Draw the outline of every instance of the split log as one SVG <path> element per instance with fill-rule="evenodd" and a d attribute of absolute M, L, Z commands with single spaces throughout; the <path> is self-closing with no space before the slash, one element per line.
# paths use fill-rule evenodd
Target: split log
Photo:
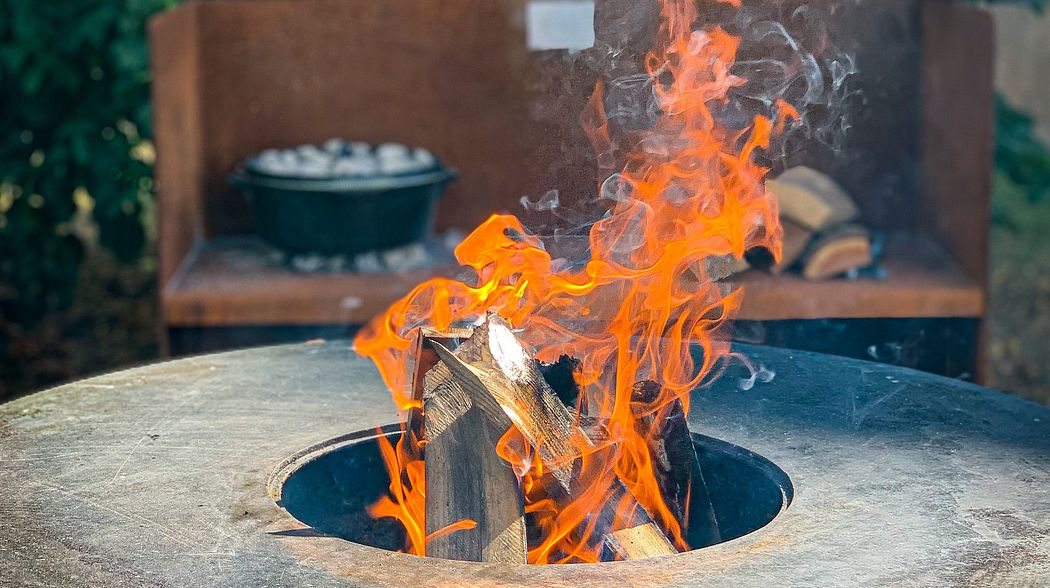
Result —
<path fill-rule="evenodd" d="M 458 347 L 460 342 L 470 337 L 473 332 L 473 328 L 463 327 L 454 327 L 441 331 L 428 327 L 421 327 L 417 331 L 414 343 L 414 360 L 411 397 L 420 406 L 411 408 L 406 416 L 406 423 L 405 430 L 408 437 L 408 447 L 413 451 L 417 451 L 424 436 L 423 428 L 424 422 L 422 414 L 422 406 L 424 394 L 424 375 L 439 363 L 438 357 L 431 346 L 431 342 L 437 342 L 448 348 L 454 349 Z"/>
<path fill-rule="evenodd" d="M 719 255 L 705 258 L 704 261 L 708 281 L 720 281 L 742 272 L 750 268 L 750 264 L 746 259 L 730 255 Z"/>
<path fill-rule="evenodd" d="M 805 166 L 797 166 L 787 170 L 775 179 L 766 181 L 766 188 L 777 197 L 781 217 L 795 222 L 805 228 L 814 231 L 823 231 L 835 225 L 847 222 L 856 218 L 859 212 L 855 204 L 848 194 L 834 179 L 823 173 Z"/>
<path fill-rule="evenodd" d="M 575 447 L 586 446 L 591 443 L 576 424 L 574 416 L 547 384 L 531 356 L 517 340 L 508 324 L 498 315 L 490 314 L 487 321 L 475 329 L 474 335 L 455 352 L 437 343 L 433 345 L 435 352 L 477 406 L 497 425 L 516 426 L 536 448 L 548 468 L 567 491 L 570 487 L 572 466 L 579 454 Z"/>
<path fill-rule="evenodd" d="M 599 483 L 607 492 L 600 505 L 588 518 L 586 525 L 593 530 L 590 536 L 589 544 L 602 546 L 601 561 L 638 559 L 677 552 L 666 535 L 653 521 L 648 511 L 640 504 L 623 483 L 616 479 Z M 572 496 L 577 496 L 595 482 L 594 476 L 610 477 L 615 475 L 608 468 L 611 463 L 612 455 L 618 448 L 616 443 L 608 437 L 608 432 L 602 420 L 587 416 L 581 416 L 580 425 L 595 448 L 588 457 L 589 463 L 597 466 L 585 472 L 582 459 L 574 463 Z"/>
<path fill-rule="evenodd" d="M 549 473 L 541 482 L 547 495 L 558 504 L 566 504 L 585 481 L 579 479 L 580 448 L 589 451 L 594 444 L 587 433 L 577 424 L 573 414 L 559 399 L 541 375 L 538 364 L 517 340 L 508 324 L 498 314 L 490 313 L 489 317 L 455 353 L 436 342 L 433 347 L 441 361 L 477 408 L 487 416 L 495 428 L 504 430 L 514 425 L 536 449 Z M 613 531 L 624 528 L 626 520 L 630 526 L 652 526 L 654 532 L 663 538 L 663 553 L 677 553 L 675 549 L 641 506 L 625 509 L 627 513 L 617 513 L 616 508 L 623 500 L 606 500 L 601 510 L 594 515 L 601 525 L 597 535 L 615 556 L 625 559 L 631 556 L 610 536 Z M 615 481 L 613 492 L 621 497 L 628 497 L 628 490 Z"/>
<path fill-rule="evenodd" d="M 769 268 L 774 275 L 779 275 L 792 266 L 802 257 L 814 234 L 811 230 L 786 219 L 781 219 L 781 224 L 783 228 L 782 253 L 780 261 Z"/>
<path fill-rule="evenodd" d="M 417 333 L 415 341 L 415 358 L 412 385 L 413 399 L 422 400 L 424 391 L 424 375 L 440 361 L 430 344 L 435 341 L 450 349 L 457 349 L 461 342 L 469 338 L 473 333 L 473 327 L 451 327 L 445 330 L 438 330 L 428 327 L 420 327 Z"/>
<path fill-rule="evenodd" d="M 831 278 L 852 269 L 870 265 L 873 261 L 870 235 L 865 228 L 855 225 L 843 225 L 819 237 L 812 243 L 803 260 L 803 277 L 812 280 L 819 280 Z"/>
<path fill-rule="evenodd" d="M 745 259 L 731 255 L 708 256 L 692 267 L 687 268 L 680 272 L 677 277 L 678 287 L 689 292 L 696 292 L 702 284 L 721 281 L 750 268 L 751 264 Z M 702 263 L 702 270 L 699 263 Z"/>
<path fill-rule="evenodd" d="M 654 524 L 647 524 L 611 532 L 606 543 L 619 553 L 623 553 L 624 559 L 630 560 L 650 558 L 669 554 L 666 548 L 667 539 L 661 531 Z"/>
<path fill-rule="evenodd" d="M 636 384 L 632 391 L 632 410 L 635 416 L 636 432 L 646 439 L 655 477 L 665 504 L 682 527 L 683 533 L 691 547 L 697 548 L 722 542 L 716 517 L 697 454 L 690 435 L 687 419 L 682 402 L 676 398 L 671 402 L 661 405 L 661 387 L 653 381 L 644 381 Z"/>
<path fill-rule="evenodd" d="M 443 363 L 438 363 L 425 374 L 423 399 L 426 439 L 425 453 L 426 489 L 426 534 L 431 537 L 426 544 L 426 556 L 469 561 L 527 564 L 527 548 L 523 501 L 518 479 L 512 468 L 496 454 L 496 446 L 507 427 L 496 424 L 479 409 Z M 448 534 L 440 531 L 470 520 L 475 524 Z"/>

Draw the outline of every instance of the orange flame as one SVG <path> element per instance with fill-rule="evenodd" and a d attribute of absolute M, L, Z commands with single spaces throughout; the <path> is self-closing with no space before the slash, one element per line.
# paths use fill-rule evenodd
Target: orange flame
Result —
<path fill-rule="evenodd" d="M 730 72 L 740 41 L 716 26 L 693 31 L 698 16 L 695 0 L 663 0 L 660 33 L 645 62 L 662 113 L 652 128 L 635 134 L 622 174 L 608 180 L 602 190 L 615 200 L 611 213 L 594 225 L 589 234 L 590 258 L 582 268 L 556 269 L 539 238 L 528 234 L 516 217 L 492 215 L 455 249 L 456 260 L 477 272 L 476 286 L 445 278 L 423 283 L 364 328 L 355 342 L 357 352 L 374 360 L 401 411 L 420 407 L 410 394 L 414 329 L 425 324 L 443 330 L 455 322 L 473 322 L 492 308 L 520 330 L 522 339 L 542 361 L 554 361 L 564 353 L 582 360 L 575 375 L 591 415 L 600 415 L 608 429 L 608 443 L 577 448 L 582 456 L 580 479 L 587 483 L 567 504 L 554 504 L 539 488 L 544 466 L 538 454 L 514 428 L 505 435 L 496 449 L 521 475 L 527 510 L 543 536 L 529 550 L 530 563 L 599 561 L 601 545 L 592 535 L 593 515 L 614 500 L 622 524 L 627 525 L 635 499 L 680 549 L 688 549 L 682 527 L 660 497 L 646 440 L 636 426 L 631 400 L 633 384 L 647 378 L 661 383 L 661 397 L 646 408 L 656 412 L 679 399 L 688 410 L 689 392 L 713 376 L 718 360 L 730 352 L 724 328 L 740 306 L 741 291 L 727 292 L 709 276 L 706 262 L 717 256 L 741 257 L 751 247 L 764 246 L 779 258 L 781 232 L 775 202 L 762 186 L 767 170 L 753 159 L 798 113 L 782 100 L 774 104 L 775 118 L 757 116 L 741 131 L 720 126 L 717 111 L 728 103 L 730 90 L 744 81 Z M 373 517 L 396 517 L 407 529 L 409 553 L 425 554 L 425 494 L 420 447 L 407 447 L 403 436 L 396 448 L 380 443 L 391 478 L 391 494 L 369 509 Z M 600 82 L 581 120 L 597 151 L 608 150 L 610 143 Z M 613 488 L 625 486 L 631 495 L 618 496 Z M 694 360 L 694 345 L 703 349 L 699 361 Z M 722 0 L 737 7 L 738 0 Z"/>

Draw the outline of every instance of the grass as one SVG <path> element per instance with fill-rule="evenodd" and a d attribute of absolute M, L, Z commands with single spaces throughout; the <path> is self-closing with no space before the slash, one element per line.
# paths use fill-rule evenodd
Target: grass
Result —
<path fill-rule="evenodd" d="M 988 347 L 989 385 L 1050 406 L 1050 265 L 1050 201 L 1031 202 L 1027 192 L 998 174 L 994 180 L 992 201 L 994 220 L 991 233 Z"/>

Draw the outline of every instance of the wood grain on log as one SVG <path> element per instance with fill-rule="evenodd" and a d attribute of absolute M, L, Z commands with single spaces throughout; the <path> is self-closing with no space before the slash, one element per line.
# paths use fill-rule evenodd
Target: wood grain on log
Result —
<path fill-rule="evenodd" d="M 590 442 L 576 424 L 574 415 L 560 400 L 543 378 L 536 363 L 515 337 L 508 324 L 498 315 L 490 314 L 486 323 L 478 327 L 472 337 L 466 341 L 456 353 L 439 344 L 434 345 L 435 351 L 477 405 L 496 422 L 513 423 L 537 449 L 545 464 L 566 490 L 570 488 L 572 466 L 579 455 L 578 447 L 590 446 Z M 464 359 L 467 354 L 476 354 L 477 360 Z"/>
<path fill-rule="evenodd" d="M 527 563 L 527 548 L 522 496 L 518 479 L 511 466 L 496 454 L 497 443 L 507 429 L 507 423 L 495 423 L 478 407 L 443 363 L 437 363 L 424 377 L 424 418 L 427 443 L 425 447 L 426 491 L 426 528 L 428 536 L 464 520 L 474 521 L 476 526 L 431 538 L 426 545 L 427 556 L 470 561 L 509 563 Z"/>
<path fill-rule="evenodd" d="M 540 482 L 548 496 L 557 504 L 567 504 L 586 482 L 579 480 L 581 451 L 591 452 L 594 445 L 590 437 L 579 425 L 573 412 L 561 402 L 544 379 L 536 362 L 515 336 L 509 324 L 497 314 L 490 313 L 485 323 L 476 328 L 473 335 L 454 352 L 437 342 L 431 344 L 442 364 L 477 409 L 486 415 L 495 428 L 515 426 L 537 450 L 548 473 Z M 676 553 L 675 549 L 619 480 L 614 480 L 611 490 L 617 496 L 604 501 L 592 516 L 605 527 L 595 533 L 611 551 L 611 556 L 629 560 L 631 554 L 625 551 L 619 542 L 609 537 L 612 532 L 624 528 L 625 521 L 632 526 L 651 526 L 650 533 L 663 537 L 664 553 Z M 444 372 L 436 368 L 427 374 L 427 379 Z M 618 507 L 634 504 L 617 512 Z"/>
<path fill-rule="evenodd" d="M 424 375 L 440 362 L 431 345 L 434 341 L 454 349 L 459 346 L 460 342 L 470 337 L 473 331 L 471 328 L 462 328 L 454 327 L 441 331 L 428 327 L 421 327 L 416 331 L 411 397 L 420 406 L 410 408 L 407 413 L 405 430 L 409 441 L 408 447 L 414 452 L 424 437 L 422 407 L 424 395 Z"/>
<path fill-rule="evenodd" d="M 642 559 L 677 553 L 675 550 L 667 551 L 668 541 L 662 532 L 653 524 L 649 523 L 615 531 L 609 534 L 607 540 L 607 545 L 613 546 L 619 553 L 623 554 L 624 559 L 633 560 Z"/>
<path fill-rule="evenodd" d="M 819 237 L 812 243 L 803 260 L 803 276 L 810 280 L 821 280 L 837 276 L 851 269 L 870 265 L 872 261 L 871 240 L 867 230 L 856 225 L 843 225 Z"/>

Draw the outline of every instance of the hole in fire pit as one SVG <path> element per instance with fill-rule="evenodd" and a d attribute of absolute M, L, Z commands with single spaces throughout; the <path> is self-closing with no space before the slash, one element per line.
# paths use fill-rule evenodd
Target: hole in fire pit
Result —
<path fill-rule="evenodd" d="M 326 441 L 295 454 L 277 467 L 270 479 L 270 494 L 293 516 L 319 533 L 382 549 L 397 550 L 403 543 L 403 532 L 399 524 L 391 519 L 372 519 L 365 510 L 386 491 L 389 480 L 380 457 L 376 440 L 379 435 L 374 431 L 362 431 Z M 767 459 L 746 449 L 717 439 L 693 433 L 693 438 L 723 540 L 728 541 L 758 530 L 770 522 L 791 503 L 794 489 L 787 474 Z M 383 427 L 383 434 L 395 441 L 399 433 L 397 425 Z M 707 547 L 690 541 L 694 548 Z"/>

